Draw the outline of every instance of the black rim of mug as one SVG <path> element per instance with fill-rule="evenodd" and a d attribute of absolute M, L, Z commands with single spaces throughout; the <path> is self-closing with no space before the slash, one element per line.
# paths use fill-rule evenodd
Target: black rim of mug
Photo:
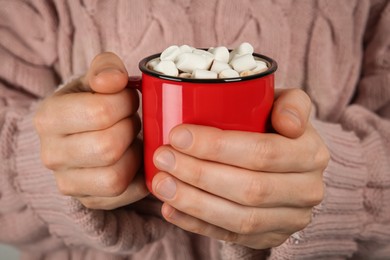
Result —
<path fill-rule="evenodd" d="M 143 73 L 159 78 L 171 81 L 181 82 L 204 83 L 222 83 L 237 82 L 254 79 L 264 77 L 268 75 L 273 74 L 277 69 L 277 62 L 274 60 L 264 55 L 256 53 L 253 53 L 253 56 L 259 58 L 267 63 L 268 67 L 266 71 L 248 76 L 222 79 L 203 79 L 183 78 L 165 75 L 149 69 L 147 67 L 148 62 L 159 57 L 162 53 L 158 53 L 147 57 L 143 59 L 139 62 L 139 68 Z"/>

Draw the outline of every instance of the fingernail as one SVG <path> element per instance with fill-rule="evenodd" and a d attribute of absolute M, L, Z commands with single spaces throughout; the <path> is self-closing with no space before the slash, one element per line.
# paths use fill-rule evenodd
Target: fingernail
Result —
<path fill-rule="evenodd" d="M 160 169 L 161 170 L 167 171 L 171 171 L 174 167 L 175 163 L 175 157 L 173 153 L 171 151 L 167 150 L 163 150 L 156 155 L 155 160 L 156 167 Z"/>
<path fill-rule="evenodd" d="M 295 124 L 299 127 L 303 126 L 302 125 L 299 115 L 295 110 L 286 108 L 283 108 L 281 111 L 281 113 L 287 115 L 291 120 Z"/>
<path fill-rule="evenodd" d="M 156 193 L 161 197 L 168 200 L 172 199 L 175 195 L 176 191 L 176 184 L 172 177 L 166 177 L 166 178 L 159 182 L 156 186 Z"/>
<path fill-rule="evenodd" d="M 185 149 L 190 147 L 193 141 L 193 137 L 191 132 L 188 129 L 184 128 L 183 129 L 179 129 L 174 131 L 172 136 L 171 139 L 171 145 L 172 145 L 177 148 L 181 149 Z"/>

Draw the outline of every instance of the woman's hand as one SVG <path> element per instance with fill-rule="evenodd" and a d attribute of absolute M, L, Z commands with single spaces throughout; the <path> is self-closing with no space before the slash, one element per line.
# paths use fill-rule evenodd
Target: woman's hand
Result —
<path fill-rule="evenodd" d="M 103 53 L 95 57 L 87 74 L 83 77 L 68 84 L 43 101 L 35 116 L 35 125 L 41 141 L 41 154 L 43 162 L 49 169 L 53 170 L 59 190 L 64 194 L 75 197 L 87 207 L 97 209 L 113 209 L 139 200 L 148 194 L 142 175 L 137 173 L 141 165 L 142 153 L 142 143 L 136 138 L 140 130 L 140 121 L 137 111 L 139 104 L 139 98 L 135 90 L 126 88 L 128 77 L 125 67 L 120 59 L 114 53 Z"/>
<path fill-rule="evenodd" d="M 320 203 L 323 197 L 323 187 L 322 174 L 329 160 L 329 156 L 326 146 L 308 120 L 310 112 L 311 102 L 307 95 L 299 90 L 278 91 L 272 115 L 272 125 L 278 133 L 255 133 L 235 131 L 225 131 L 210 127 L 191 125 L 180 125 L 172 130 L 170 136 L 171 146 L 160 147 L 155 153 L 154 159 L 155 165 L 162 171 L 155 176 L 152 185 L 154 194 L 163 201 L 162 214 L 166 220 L 188 231 L 258 249 L 273 247 L 281 244 L 293 233 L 306 227 L 311 221 L 312 207 Z"/>

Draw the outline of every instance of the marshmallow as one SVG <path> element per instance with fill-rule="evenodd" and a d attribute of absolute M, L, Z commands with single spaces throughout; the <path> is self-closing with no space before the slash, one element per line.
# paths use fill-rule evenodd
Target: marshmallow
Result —
<path fill-rule="evenodd" d="M 256 65 L 257 63 L 256 69 L 255 67 L 252 71 L 255 73 L 260 73 L 266 71 L 268 68 L 267 64 L 263 61 L 259 60 L 256 60 Z"/>
<path fill-rule="evenodd" d="M 174 77 L 178 76 L 178 70 L 174 62 L 170 60 L 161 60 L 154 68 L 154 70 L 163 74 L 170 76 L 174 76 Z"/>
<path fill-rule="evenodd" d="M 242 55 L 247 54 L 253 54 L 254 50 L 253 46 L 250 44 L 246 42 L 245 42 L 241 44 L 240 44 L 237 49 L 236 48 L 238 54 Z"/>
<path fill-rule="evenodd" d="M 214 48 L 211 49 L 210 47 L 209 52 L 213 54 L 214 54 L 214 59 L 223 62 L 228 63 L 229 61 L 229 51 L 226 47 L 222 46 Z"/>
<path fill-rule="evenodd" d="M 240 76 L 237 71 L 236 71 L 232 69 L 228 69 L 221 71 L 218 76 L 220 77 L 218 78 L 233 78 L 238 77 Z"/>
<path fill-rule="evenodd" d="M 231 69 L 231 66 L 228 64 L 224 62 L 218 60 L 214 60 L 214 61 L 210 69 L 212 71 L 216 72 L 218 74 L 222 71 L 227 69 Z"/>
<path fill-rule="evenodd" d="M 167 60 L 174 61 L 176 58 L 181 52 L 180 48 L 178 46 L 174 45 L 167 48 L 161 53 L 160 58 L 161 61 Z"/>
<path fill-rule="evenodd" d="M 252 45 L 246 42 L 245 42 L 241 44 L 236 48 L 229 53 L 229 62 L 230 64 L 233 60 L 246 54 L 253 54 L 254 50 Z"/>
<path fill-rule="evenodd" d="M 179 76 L 181 78 L 191 78 L 192 74 L 190 73 L 180 73 Z"/>
<path fill-rule="evenodd" d="M 176 63 L 176 67 L 181 71 L 191 73 L 196 69 L 208 69 L 209 67 L 208 62 L 205 57 L 202 56 L 194 53 L 181 53 L 178 57 L 177 55 Z"/>
<path fill-rule="evenodd" d="M 154 67 L 161 61 L 158 59 L 154 59 L 150 61 L 149 61 L 147 65 L 148 68 L 152 70 L 154 70 Z"/>
<path fill-rule="evenodd" d="M 218 78 L 218 74 L 215 72 L 207 70 L 195 69 L 197 70 L 194 70 L 191 77 L 197 79 L 216 79 Z"/>
<path fill-rule="evenodd" d="M 211 53 L 207 51 L 198 49 L 194 49 L 193 52 L 195 54 L 197 54 L 203 56 L 207 61 L 207 66 L 208 64 L 207 69 L 209 69 L 210 68 L 212 63 L 214 59 L 214 54 Z"/>
<path fill-rule="evenodd" d="M 237 51 L 236 50 L 232 50 L 229 54 L 229 63 L 231 63 L 231 61 L 237 57 L 241 56 L 237 53 Z"/>
<path fill-rule="evenodd" d="M 181 45 L 179 48 L 181 52 L 182 53 L 191 52 L 195 49 L 194 48 L 188 45 Z"/>
<path fill-rule="evenodd" d="M 185 44 L 180 46 L 174 45 L 167 48 L 161 53 L 160 57 L 148 62 L 147 68 L 166 75 L 184 78 L 207 79 L 244 77 L 264 72 L 268 70 L 269 64 L 263 59 L 253 56 L 253 46 L 245 41 L 230 52 L 225 46 L 211 47 L 206 51 L 202 49 L 196 49 L 193 47 Z"/>
<path fill-rule="evenodd" d="M 247 70 L 251 70 L 255 68 L 256 68 L 257 65 L 255 60 L 252 54 L 246 54 L 241 56 L 240 56 L 232 60 L 230 64 L 232 65 L 233 69 L 240 73 L 243 71 Z"/>
<path fill-rule="evenodd" d="M 252 75 L 257 74 L 253 71 L 247 70 L 243 71 L 238 75 L 241 77 L 249 76 Z"/>

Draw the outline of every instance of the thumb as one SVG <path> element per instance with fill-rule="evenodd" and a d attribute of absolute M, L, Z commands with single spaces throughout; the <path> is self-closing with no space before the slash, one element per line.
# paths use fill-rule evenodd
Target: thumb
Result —
<path fill-rule="evenodd" d="M 107 94 L 120 92 L 122 90 L 126 87 L 128 80 L 128 74 L 126 69 L 121 59 L 115 54 L 111 52 L 105 52 L 96 56 L 93 60 L 87 73 L 85 78 L 83 80 L 84 85 L 89 87 L 94 92 Z"/>
<path fill-rule="evenodd" d="M 275 99 L 274 106 L 272 112 L 271 118 L 272 126 L 278 133 L 286 137 L 293 138 L 297 138 L 303 134 L 308 124 L 308 120 L 310 115 L 311 107 L 311 100 L 307 94 L 303 91 L 299 89 L 276 89 L 275 92 Z"/>

